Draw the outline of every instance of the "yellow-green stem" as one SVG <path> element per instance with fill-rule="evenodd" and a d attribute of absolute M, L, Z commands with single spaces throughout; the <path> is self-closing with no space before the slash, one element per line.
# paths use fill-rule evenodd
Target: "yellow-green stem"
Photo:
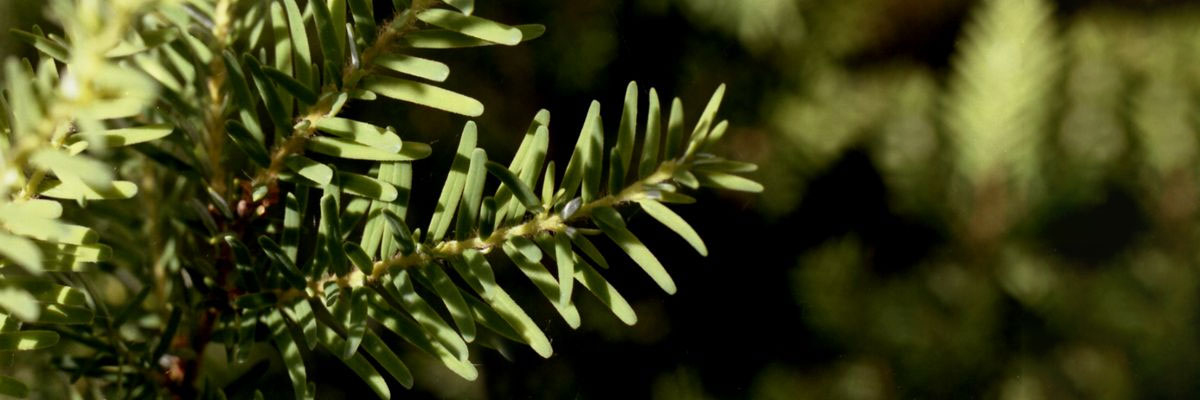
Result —
<path fill-rule="evenodd" d="M 425 265 L 437 259 L 448 259 L 459 256 L 467 250 L 486 251 L 518 237 L 530 237 L 542 232 L 559 233 L 571 227 L 571 223 L 587 219 L 597 208 L 614 206 L 628 202 L 641 200 L 647 198 L 646 187 L 668 181 L 682 164 L 676 161 L 668 161 L 662 164 L 652 174 L 628 186 L 619 193 L 611 194 L 582 205 L 579 209 L 565 219 L 558 213 L 547 211 L 537 215 L 531 220 L 515 225 L 498 229 L 486 237 L 476 237 L 464 240 L 447 240 L 431 246 L 419 246 L 417 251 L 408 255 L 402 255 L 374 263 L 370 279 L 375 279 L 387 274 L 392 268 L 406 268 Z"/>
<path fill-rule="evenodd" d="M 205 123 L 209 141 L 207 149 L 212 175 L 210 184 L 216 193 L 223 195 L 226 190 L 225 174 L 222 159 L 225 136 L 224 124 L 225 114 L 225 94 L 223 90 L 227 74 L 224 58 L 220 55 L 225 51 L 230 22 L 230 0 L 219 0 L 214 10 L 214 25 L 212 31 L 214 38 L 212 57 L 209 67 L 210 76 L 207 82 L 209 102 L 205 118 Z"/>

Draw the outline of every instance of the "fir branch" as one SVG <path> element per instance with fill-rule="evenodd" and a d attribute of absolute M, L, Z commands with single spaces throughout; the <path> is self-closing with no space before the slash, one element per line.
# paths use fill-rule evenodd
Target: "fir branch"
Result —
<path fill-rule="evenodd" d="M 209 65 L 209 77 L 206 83 L 208 98 L 208 103 L 205 109 L 205 126 L 208 140 L 207 149 L 211 171 L 210 185 L 217 194 L 223 196 L 226 191 L 226 177 L 222 160 L 226 138 L 225 126 L 227 99 L 225 88 L 228 72 L 222 55 L 228 45 L 231 19 L 231 0 L 217 0 L 214 10 L 214 20 L 211 27 L 211 32 L 213 39 L 211 44 L 212 58 Z"/>
<path fill-rule="evenodd" d="M 447 260 L 461 256 L 466 250 L 477 250 L 486 252 L 518 237 L 529 238 L 539 233 L 562 233 L 574 228 L 573 224 L 589 220 L 594 210 L 603 207 L 611 207 L 646 199 L 657 199 L 656 195 L 648 188 L 671 180 L 678 170 L 688 170 L 690 163 L 686 161 L 668 161 L 663 163 L 650 175 L 626 187 L 617 194 L 611 194 L 580 205 L 576 211 L 567 216 L 559 212 L 546 211 L 525 222 L 497 229 L 485 238 L 477 236 L 466 240 L 445 240 L 431 246 L 419 245 L 416 253 L 394 257 L 374 263 L 370 279 L 376 279 L 395 270 L 423 266 L 439 260 Z"/>
<path fill-rule="evenodd" d="M 372 71 L 375 58 L 388 52 L 403 35 L 414 30 L 418 21 L 416 15 L 433 5 L 434 1 L 424 0 L 413 1 L 411 8 L 399 12 L 393 23 L 384 24 L 376 40 L 362 52 L 359 67 L 355 68 L 351 65 L 345 65 L 342 74 L 343 87 L 338 87 L 332 83 L 324 85 L 321 93 L 316 97 L 320 100 L 303 112 L 290 137 L 271 150 L 270 165 L 252 179 L 252 186 L 271 185 L 275 183 L 284 167 L 284 162 L 289 156 L 302 154 L 309 139 L 316 133 L 319 122 L 324 119 L 336 117 L 340 110 L 333 110 L 334 100 L 341 94 L 348 94 L 357 89 L 357 85 L 361 78 Z"/>

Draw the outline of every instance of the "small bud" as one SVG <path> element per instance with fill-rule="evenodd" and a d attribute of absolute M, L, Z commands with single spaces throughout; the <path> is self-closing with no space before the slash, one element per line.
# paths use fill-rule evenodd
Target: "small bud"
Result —
<path fill-rule="evenodd" d="M 580 197 L 576 197 L 567 203 L 561 211 L 560 215 L 562 219 L 569 219 L 580 207 L 582 203 L 582 199 Z"/>

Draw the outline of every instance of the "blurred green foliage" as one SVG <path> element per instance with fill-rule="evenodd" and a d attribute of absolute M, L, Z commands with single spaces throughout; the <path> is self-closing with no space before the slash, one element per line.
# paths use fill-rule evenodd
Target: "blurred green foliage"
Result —
<path fill-rule="evenodd" d="M 815 60 L 771 103 L 772 147 L 764 212 L 786 216 L 817 192 L 801 189 L 853 152 L 865 152 L 883 183 L 890 212 L 905 223 L 938 231 L 933 242 L 898 236 L 865 238 L 855 231 L 830 237 L 800 257 L 792 274 L 794 293 L 806 323 L 842 355 L 837 363 L 809 369 L 778 367 L 762 372 L 755 391 L 765 398 L 889 398 L 978 396 L 1007 399 L 1113 398 L 1187 398 L 1197 396 L 1198 328 L 1197 185 L 1197 64 L 1200 11 L 1188 5 L 1064 4 L 1063 10 L 1046 1 L 988 0 L 970 3 L 948 64 L 890 56 L 859 57 L 890 38 L 846 39 L 877 32 L 851 23 L 829 31 L 813 30 L 804 40 L 811 46 L 828 43 L 824 49 L 799 50 L 790 58 Z M 860 1 L 849 10 L 822 14 L 819 7 L 805 9 L 805 20 L 825 21 L 858 12 L 877 18 L 896 1 Z M 913 245 L 920 256 L 909 262 L 885 259 L 880 247 Z M 911 7 L 955 7 L 930 0 Z"/>

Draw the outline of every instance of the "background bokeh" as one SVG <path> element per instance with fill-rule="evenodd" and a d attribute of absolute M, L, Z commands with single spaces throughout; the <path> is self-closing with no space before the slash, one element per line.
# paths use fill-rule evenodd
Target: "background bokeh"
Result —
<path fill-rule="evenodd" d="M 433 54 L 454 68 L 447 87 L 478 97 L 488 108 L 480 122 L 481 146 L 500 159 L 512 154 L 533 113 L 544 107 L 552 112 L 552 157 L 564 161 L 591 98 L 608 106 L 606 126 L 616 126 L 616 109 L 630 80 L 683 100 L 688 115 L 695 116 L 718 83 L 729 84 L 721 115 L 732 123 L 723 153 L 758 164 L 767 191 L 759 197 L 702 191 L 697 204 L 678 208 L 707 241 L 711 255 L 702 258 L 666 229 L 642 217 L 630 222 L 678 280 L 679 294 L 666 296 L 628 263 L 607 274 L 639 313 L 639 324 L 627 328 L 591 298 L 579 299 L 584 325 L 572 333 L 543 303 L 523 298 L 554 342 L 556 354 L 547 361 L 518 346 L 476 349 L 482 377 L 466 383 L 417 352 L 405 355 L 417 375 L 417 389 L 399 393 L 408 398 L 855 399 L 930 398 L 1058 399 L 1197 398 L 1200 392 L 1200 135 L 1200 3 L 1145 0 L 529 0 L 520 2 L 480 0 L 477 13 L 502 22 L 546 24 L 546 36 L 522 46 Z M 461 118 L 378 101 L 349 109 L 363 118 L 409 129 L 400 133 L 435 144 L 435 157 L 416 164 L 415 210 L 431 210 Z M 370 396 L 340 363 L 316 360 L 322 399 Z M 39 1 L 0 0 L 0 27 L 27 27 L 39 19 Z M 8 38 L 0 40 L 0 56 L 29 52 Z M 287 386 L 276 358 L 265 382 Z"/>

